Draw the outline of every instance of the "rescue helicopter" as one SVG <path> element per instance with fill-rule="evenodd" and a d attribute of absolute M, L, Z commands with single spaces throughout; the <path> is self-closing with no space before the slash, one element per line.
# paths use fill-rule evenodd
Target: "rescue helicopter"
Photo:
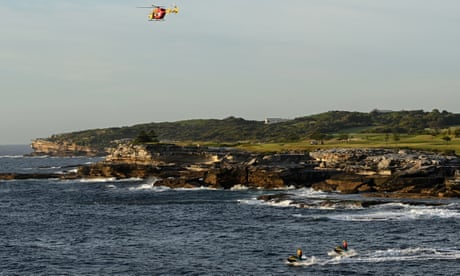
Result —
<path fill-rule="evenodd" d="M 173 13 L 177 14 L 179 12 L 179 8 L 175 5 L 170 8 L 166 8 L 161 6 L 158 6 L 153 4 L 149 7 L 136 7 L 139 8 L 151 8 L 152 10 L 150 14 L 148 15 L 149 21 L 162 21 L 166 15 L 167 14 Z"/>

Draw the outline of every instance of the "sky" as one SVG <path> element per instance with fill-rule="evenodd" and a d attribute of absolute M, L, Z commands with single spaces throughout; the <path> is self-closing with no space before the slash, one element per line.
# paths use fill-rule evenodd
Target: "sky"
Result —
<path fill-rule="evenodd" d="M 460 1 L 456 0 L 233 0 L 158 0 L 154 4 L 170 6 L 174 3 L 179 6 L 180 14 L 169 14 L 164 22 L 149 22 L 147 16 L 150 10 L 135 7 L 148 6 L 153 2 L 142 0 L 0 0 L 0 144 L 27 144 L 36 138 L 44 138 L 56 134 L 88 129 L 127 126 L 143 123 L 203 119 L 221 119 L 231 116 L 261 121 L 268 117 L 295 118 L 335 110 L 369 112 L 374 109 L 397 110 L 443 110 L 460 114 Z"/>

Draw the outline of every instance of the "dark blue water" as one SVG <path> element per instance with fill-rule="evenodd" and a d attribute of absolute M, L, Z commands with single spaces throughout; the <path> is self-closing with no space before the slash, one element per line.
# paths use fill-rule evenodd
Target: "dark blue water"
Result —
<path fill-rule="evenodd" d="M 183 275 L 278 275 L 455 275 L 460 269 L 460 248 L 459 233 L 460 205 L 458 200 L 443 201 L 441 206 L 400 204 L 396 203 L 378 205 L 368 208 L 358 208 L 352 205 L 329 206 L 325 208 L 301 208 L 286 201 L 276 204 L 268 204 L 255 199 L 258 195 L 277 193 L 286 191 L 273 191 L 172 190 L 152 186 L 149 180 L 114 181 L 109 179 L 94 181 L 64 181 L 51 179 L 40 180 L 0 181 L 0 270 L 2 275 L 63 274 Z M 74 164 L 76 159 L 66 158 L 22 158 L 21 157 L 0 157 L 0 169 L 6 163 L 16 162 L 16 171 L 37 166 L 63 170 L 55 164 Z M 341 258 L 328 256 L 328 252 L 343 240 L 347 238 L 350 248 L 357 252 L 356 256 Z M 318 201 L 337 196 L 302 189 L 288 191 L 297 198 Z M 297 247 L 302 247 L 306 260 L 299 266 L 287 266 L 285 259 L 296 252 Z"/>

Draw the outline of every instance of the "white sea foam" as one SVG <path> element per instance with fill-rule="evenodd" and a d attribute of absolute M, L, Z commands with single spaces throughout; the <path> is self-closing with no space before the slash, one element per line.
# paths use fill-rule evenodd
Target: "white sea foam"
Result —
<path fill-rule="evenodd" d="M 114 181 L 117 179 L 113 177 L 109 178 L 105 178 L 101 177 L 99 178 L 84 178 L 80 179 L 80 182 L 84 183 L 88 183 L 109 182 Z"/>
<path fill-rule="evenodd" d="M 38 169 L 46 170 L 51 169 L 59 169 L 63 167 L 60 166 L 47 166 L 43 167 L 38 167 Z"/>
<path fill-rule="evenodd" d="M 285 186 L 272 189 L 274 190 L 295 190 L 296 188 L 295 186 L 291 185 L 289 186 Z M 262 187 L 261 190 L 264 190 Z"/>
<path fill-rule="evenodd" d="M 246 190 L 250 189 L 246 186 L 241 184 L 237 184 L 235 185 L 230 189 L 233 190 Z"/>
<path fill-rule="evenodd" d="M 218 189 L 208 187 L 200 186 L 202 187 L 184 188 L 172 188 L 165 186 L 153 185 L 155 184 L 149 183 L 142 183 L 140 185 L 128 188 L 128 190 L 132 191 L 149 190 L 157 192 L 161 192 L 170 190 L 183 191 L 188 191 L 207 190 L 216 190 Z"/>
<path fill-rule="evenodd" d="M 412 217 L 419 218 L 429 218 L 433 217 L 446 218 L 460 218 L 460 214 L 459 210 L 448 209 L 440 207 L 423 207 L 417 206 L 412 209 L 409 210 L 409 213 L 414 216 Z"/>
<path fill-rule="evenodd" d="M 374 205 L 369 208 L 376 208 L 378 209 L 387 208 L 399 209 L 409 207 L 411 206 L 408 204 L 397 202 L 389 202 L 391 203 L 387 203 L 375 205 Z"/>
<path fill-rule="evenodd" d="M 143 180 L 140 178 L 134 178 L 118 179 L 114 177 L 100 177 L 98 178 L 83 178 L 79 180 L 80 182 L 85 183 L 96 183 L 113 182 L 130 182 Z"/>
<path fill-rule="evenodd" d="M 144 183 L 137 186 L 131 187 L 128 188 L 129 191 L 145 191 L 162 192 L 172 190 L 172 189 L 166 186 L 156 186 L 149 183 Z"/>
<path fill-rule="evenodd" d="M 264 202 L 261 201 L 256 198 L 253 198 L 249 199 L 240 199 L 236 201 L 241 204 L 254 205 L 263 205 Z"/>
<path fill-rule="evenodd" d="M 316 197 L 316 191 L 313 195 L 310 190 L 306 192 L 311 196 L 311 198 L 295 196 L 290 195 L 289 197 L 285 198 L 279 198 L 275 197 L 271 199 L 267 200 L 260 200 L 261 204 L 269 206 L 282 207 L 289 207 L 309 209 L 326 210 L 348 210 L 346 209 L 355 210 L 359 210 L 363 209 L 362 205 L 357 201 L 344 201 L 332 199 L 329 200 Z M 302 193 L 305 195 L 305 192 Z"/>
<path fill-rule="evenodd" d="M 361 262 L 378 262 L 401 261 L 409 261 L 432 260 L 434 259 L 439 260 L 454 260 L 460 258 L 460 251 L 451 249 L 442 249 L 428 248 L 417 247 L 413 248 L 408 248 L 402 249 L 396 248 L 392 248 L 384 250 L 379 250 L 372 252 L 366 252 L 365 254 L 361 254 L 358 258 L 354 258 L 346 260 L 346 262 Z"/>
<path fill-rule="evenodd" d="M 164 191 L 171 190 L 171 188 L 164 186 L 156 186 L 155 184 L 160 178 L 155 177 L 152 177 L 145 179 L 143 182 L 136 186 L 130 187 L 127 189 L 130 191 L 146 191 L 146 190 L 158 192 L 162 192 Z M 137 178 L 138 182 L 139 181 L 143 179 Z"/>
<path fill-rule="evenodd" d="M 315 190 L 312 188 L 302 188 L 294 191 L 294 194 L 299 197 L 303 197 L 310 198 L 312 197 L 317 198 L 324 198 L 329 196 L 329 194 L 322 191 L 316 190 Z"/>
<path fill-rule="evenodd" d="M 399 220 L 403 220 L 406 216 L 403 214 L 392 212 L 385 212 L 381 211 L 383 212 L 366 213 L 362 214 L 343 214 L 326 216 L 330 219 L 344 221 L 382 221 Z"/>
<path fill-rule="evenodd" d="M 278 201 L 271 201 L 265 202 L 269 205 L 279 207 L 292 207 L 293 205 L 292 206 L 293 201 L 291 200 L 282 200 Z"/>
<path fill-rule="evenodd" d="M 337 256 L 331 253 L 332 258 L 322 258 L 313 256 L 304 260 L 292 265 L 302 265 L 306 266 L 315 265 L 319 265 L 323 266 L 328 265 L 333 265 L 345 263 L 370 263 L 412 261 L 437 260 L 455 260 L 460 259 L 460 251 L 456 249 L 444 248 L 437 249 L 435 248 L 426 248 L 417 247 L 413 248 L 404 248 L 406 249 L 392 248 L 383 250 L 371 251 L 355 252 L 347 256 Z"/>
<path fill-rule="evenodd" d="M 150 184 L 144 183 L 137 186 L 127 188 L 131 191 L 146 190 L 155 190 L 153 189 L 157 187 Z M 162 186 L 158 186 L 159 189 Z"/>
<path fill-rule="evenodd" d="M 286 199 L 275 198 L 271 200 L 258 200 L 254 199 L 254 201 L 259 201 L 258 204 L 263 205 L 278 207 L 292 207 L 296 208 L 327 209 L 335 209 L 335 207 L 330 205 L 322 205 L 323 200 L 316 200 L 319 198 L 326 198 L 327 194 L 326 193 L 309 188 L 293 189 L 295 187 L 285 187 L 285 190 L 289 190 L 290 198 Z M 310 202 L 304 202 L 309 198 Z M 251 200 L 251 202 L 247 204 L 253 204 Z"/>
<path fill-rule="evenodd" d="M 403 221 L 407 220 L 430 219 L 434 217 L 449 219 L 447 218 L 460 218 L 460 213 L 458 209 L 453 209 L 446 207 L 442 207 L 438 206 L 434 207 L 430 206 L 413 206 L 405 204 L 393 204 L 384 206 L 380 205 L 380 207 L 375 206 L 364 212 L 333 215 L 327 216 L 328 218 L 336 220 L 347 221 Z M 394 208 L 396 205 L 398 209 Z"/>
<path fill-rule="evenodd" d="M 352 257 L 358 255 L 357 251 L 353 249 L 349 249 L 346 251 L 341 252 L 343 253 L 338 253 L 334 250 L 332 250 L 328 252 L 328 256 L 336 257 L 341 258 L 348 257 Z"/>
<path fill-rule="evenodd" d="M 331 201 L 317 201 L 315 205 L 311 206 L 312 209 L 331 210 L 359 210 L 364 209 L 360 203 L 361 202 L 345 201 L 335 201 L 337 202 Z"/>
<path fill-rule="evenodd" d="M 15 159 L 19 158 L 23 158 L 23 156 L 21 155 L 1 155 L 0 158 L 6 158 L 4 159 L 8 158 Z"/>
<path fill-rule="evenodd" d="M 271 201 L 266 201 L 258 200 L 257 198 L 253 198 L 251 199 L 244 199 L 238 200 L 238 203 L 242 204 L 255 205 L 259 205 L 277 207 L 285 208 L 286 207 L 292 207 L 301 208 L 302 206 L 303 205 L 294 203 L 294 201 L 286 199 L 287 200 Z"/>
<path fill-rule="evenodd" d="M 173 190 L 184 191 L 189 191 L 206 190 L 219 190 L 219 189 L 206 186 L 200 186 L 200 187 L 184 188 L 177 188 Z"/>

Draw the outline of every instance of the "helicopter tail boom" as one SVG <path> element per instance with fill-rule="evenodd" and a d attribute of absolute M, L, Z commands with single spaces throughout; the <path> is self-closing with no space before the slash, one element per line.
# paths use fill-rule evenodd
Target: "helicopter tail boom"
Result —
<path fill-rule="evenodd" d="M 177 6 L 174 6 L 174 7 L 166 9 L 166 12 L 167 14 L 172 13 L 177 13 L 175 14 L 179 13 L 179 10 Z"/>

